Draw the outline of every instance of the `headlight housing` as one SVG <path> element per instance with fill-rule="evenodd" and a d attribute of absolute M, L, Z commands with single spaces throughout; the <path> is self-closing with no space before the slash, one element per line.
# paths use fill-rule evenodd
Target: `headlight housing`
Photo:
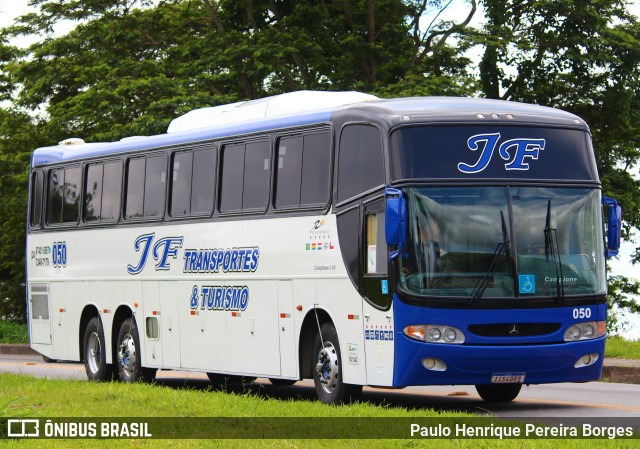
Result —
<path fill-rule="evenodd" d="M 465 339 L 464 333 L 459 329 L 455 327 L 446 325 L 435 325 L 417 324 L 406 326 L 403 330 L 404 334 L 410 338 L 416 340 L 431 343 L 456 344 L 460 344 L 464 343 Z"/>
<path fill-rule="evenodd" d="M 588 340 L 598 338 L 604 335 L 606 331 L 606 321 L 588 321 L 590 322 L 577 323 L 572 325 L 564 332 L 564 341 L 575 341 Z"/>

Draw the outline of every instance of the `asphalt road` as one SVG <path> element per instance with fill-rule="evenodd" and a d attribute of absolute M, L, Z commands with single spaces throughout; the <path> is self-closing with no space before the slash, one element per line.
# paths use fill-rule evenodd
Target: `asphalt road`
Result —
<path fill-rule="evenodd" d="M 579 384 L 568 384 L 534 385 L 523 388 L 517 399 L 511 403 L 496 405 L 482 402 L 472 386 L 440 386 L 412 387 L 400 390 L 365 388 L 361 399 L 373 403 L 417 409 L 433 408 L 438 411 L 460 411 L 500 417 L 535 417 L 539 418 L 560 417 L 619 417 L 636 418 L 640 426 L 640 385 L 599 382 L 591 382 Z M 76 363 L 44 363 L 40 356 L 12 355 L 0 355 L 0 370 L 39 377 L 86 380 L 84 365 Z M 315 397 L 313 382 L 309 380 L 301 381 L 290 387 L 274 387 L 265 379 L 259 379 L 248 388 L 257 394 L 269 397 L 288 399 L 303 398 L 309 400 Z M 205 374 L 179 371 L 158 371 L 157 384 L 177 389 L 182 388 L 209 389 L 210 384 Z M 243 389 L 239 386 L 231 388 Z"/>

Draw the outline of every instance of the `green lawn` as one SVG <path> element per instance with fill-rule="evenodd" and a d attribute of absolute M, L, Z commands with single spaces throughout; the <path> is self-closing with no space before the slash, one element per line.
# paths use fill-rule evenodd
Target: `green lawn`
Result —
<path fill-rule="evenodd" d="M 439 412 L 427 407 L 411 409 L 395 406 L 383 406 L 366 403 L 360 403 L 344 406 L 332 406 L 284 395 L 286 399 L 269 397 L 255 390 L 230 392 L 176 388 L 142 384 L 94 383 L 79 381 L 40 379 L 0 372 L 0 415 L 6 417 L 238 417 L 290 417 L 305 418 L 306 423 L 326 438 L 278 440 L 274 439 L 170 440 L 102 440 L 70 439 L 10 440 L 0 441 L 0 446 L 15 448 L 101 447 L 164 448 L 236 447 L 285 448 L 390 448 L 436 447 L 440 449 L 469 448 L 569 448 L 573 449 L 596 448 L 636 448 L 639 440 L 569 440 L 521 439 L 506 440 L 490 439 L 438 439 L 432 442 L 427 439 L 385 439 L 381 440 L 355 439 L 333 439 L 331 426 L 326 426 L 320 418 L 340 418 L 346 421 L 351 417 L 363 417 L 376 418 L 374 425 L 385 426 L 386 418 L 440 419 L 455 418 L 468 418 L 474 415 L 455 412 Z M 248 425 L 251 420 L 244 420 L 239 425 Z"/>
<path fill-rule="evenodd" d="M 612 336 L 607 339 L 605 350 L 605 357 L 611 357 L 633 359 L 640 359 L 640 340 L 630 341 L 626 340 L 619 336 Z"/>

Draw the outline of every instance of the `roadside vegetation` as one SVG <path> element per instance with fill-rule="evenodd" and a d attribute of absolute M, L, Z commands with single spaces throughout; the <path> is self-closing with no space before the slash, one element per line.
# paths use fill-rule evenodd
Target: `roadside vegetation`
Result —
<path fill-rule="evenodd" d="M 605 357 L 636 359 L 640 359 L 640 340 L 631 341 L 627 340 L 620 336 L 612 336 L 607 339 L 605 350 Z"/>
<path fill-rule="evenodd" d="M 22 324 L 0 320 L 0 343 L 19 344 L 28 344 L 28 335 L 27 328 L 26 324 Z"/>
<path fill-rule="evenodd" d="M 409 409 L 397 406 L 360 403 L 343 406 L 329 406 L 290 395 L 284 395 L 284 399 L 269 397 L 257 389 L 228 392 L 209 389 L 187 389 L 145 384 L 95 383 L 78 381 L 35 378 L 1 372 L 0 380 L 0 417 L 241 417 L 292 417 L 329 418 L 365 417 L 382 418 L 463 418 L 475 415 L 456 412 L 443 412 L 432 410 L 426 402 L 423 408 Z M 6 440 L 1 446 L 12 448 L 103 447 L 126 447 L 147 448 L 254 447 L 325 448 L 329 443 L 331 447 L 399 448 L 431 446 L 435 443 L 439 449 L 460 448 L 497 448 L 508 447 L 545 449 L 550 448 L 637 448 L 637 440 L 517 440 L 503 441 L 496 439 L 439 439 L 435 442 L 428 439 L 340 440 L 333 439 L 331 428 L 326 428 L 326 439 L 296 439 L 286 440 L 264 439 L 232 440 L 100 440 L 72 439 Z M 380 426 L 386 422 L 380 419 Z"/>

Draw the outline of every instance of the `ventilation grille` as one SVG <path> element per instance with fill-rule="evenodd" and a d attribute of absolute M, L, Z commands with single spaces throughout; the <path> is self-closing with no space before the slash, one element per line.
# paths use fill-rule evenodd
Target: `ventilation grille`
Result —
<path fill-rule="evenodd" d="M 561 323 L 502 323 L 500 324 L 481 324 L 468 326 L 468 330 L 475 335 L 487 337 L 525 337 L 547 335 L 558 331 L 561 327 Z"/>

